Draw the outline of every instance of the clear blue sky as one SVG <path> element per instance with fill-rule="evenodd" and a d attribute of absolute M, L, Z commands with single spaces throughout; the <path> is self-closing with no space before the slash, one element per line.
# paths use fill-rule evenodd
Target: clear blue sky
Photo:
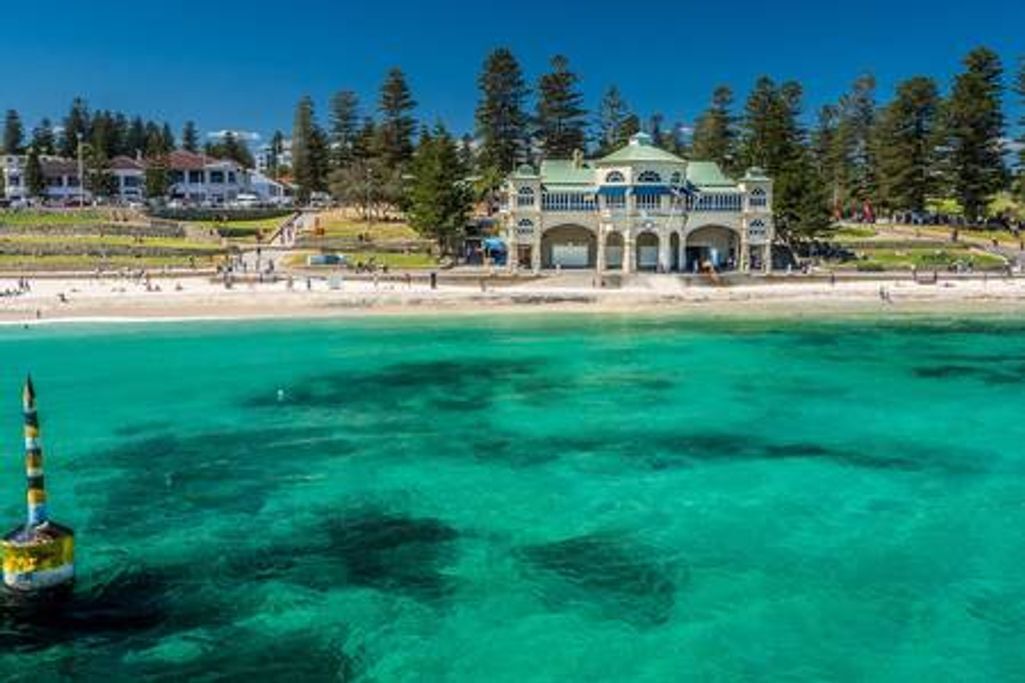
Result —
<path fill-rule="evenodd" d="M 562 52 L 581 76 L 592 109 L 606 86 L 617 83 L 634 109 L 645 115 L 660 110 L 668 121 L 692 121 L 717 83 L 730 84 L 741 99 L 760 73 L 805 84 L 807 112 L 837 97 L 859 73 L 870 72 L 878 78 L 881 96 L 888 97 L 896 80 L 916 74 L 933 75 L 946 87 L 962 56 L 975 45 L 986 44 L 999 52 L 1009 68 L 1025 53 L 1025 3 L 1021 0 L 862 0 L 846 3 L 818 0 L 730 1 L 697 0 L 637 4 L 599 0 L 578 3 L 532 0 L 505 2 L 298 0 L 287 2 L 220 0 L 161 2 L 50 0 L 44 10 L 30 2 L 14 2 L 4 9 L 3 48 L 6 66 L 0 81 L 0 108 L 18 108 L 30 129 L 43 115 L 62 118 L 73 95 L 83 94 L 93 108 L 109 108 L 171 121 L 177 131 L 184 120 L 193 118 L 204 131 L 226 129 L 257 131 L 266 137 L 276 128 L 290 130 L 294 102 L 303 94 L 312 94 L 323 117 L 330 93 L 341 88 L 355 89 L 369 105 L 388 66 L 399 65 L 407 72 L 423 120 L 442 119 L 459 133 L 470 129 L 476 97 L 475 79 L 486 51 L 498 45 L 511 46 L 532 80 L 546 68 L 549 55 Z"/>

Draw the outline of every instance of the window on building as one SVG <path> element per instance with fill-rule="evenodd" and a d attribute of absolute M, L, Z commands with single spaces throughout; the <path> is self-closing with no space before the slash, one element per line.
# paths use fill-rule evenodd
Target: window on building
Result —
<path fill-rule="evenodd" d="M 617 195 L 609 195 L 605 197 L 605 202 L 606 208 L 616 210 L 621 210 L 626 208 L 626 197 L 622 194 Z"/>
<path fill-rule="evenodd" d="M 171 183 L 183 183 L 185 175 L 183 171 L 179 170 L 172 170 L 169 175 Z"/>
<path fill-rule="evenodd" d="M 763 208 L 767 206 L 767 195 L 764 189 L 759 187 L 754 189 L 751 193 L 750 198 L 750 206 L 753 208 Z"/>
<path fill-rule="evenodd" d="M 625 177 L 621 172 L 617 171 L 610 171 L 605 177 L 605 182 L 611 184 L 617 183 L 621 183 L 625 182 Z"/>
<path fill-rule="evenodd" d="M 229 172 L 228 175 L 228 183 L 230 184 L 234 184 L 237 182 L 236 177 L 236 173 L 234 172 Z"/>
<path fill-rule="evenodd" d="M 761 220 L 754 220 L 749 224 L 748 231 L 749 238 L 755 240 L 765 239 L 767 235 L 767 229 L 765 223 Z"/>
<path fill-rule="evenodd" d="M 66 187 L 72 187 L 76 188 L 80 186 L 79 179 L 77 175 L 73 176 L 67 176 L 66 181 Z"/>
<path fill-rule="evenodd" d="M 533 222 L 527 219 L 524 219 L 519 221 L 516 232 L 518 236 L 531 236 L 534 231 L 534 226 Z"/>
<path fill-rule="evenodd" d="M 640 174 L 637 179 L 637 182 L 642 183 L 661 183 L 661 176 L 657 173 L 653 171 L 645 171 Z"/>
<path fill-rule="evenodd" d="M 533 207 L 535 204 L 535 193 L 533 189 L 529 187 L 520 187 L 517 193 L 517 207 L 523 208 L 524 207 Z"/>
<path fill-rule="evenodd" d="M 122 180 L 123 180 L 123 187 L 130 188 L 138 188 L 141 184 L 141 178 L 137 176 L 124 176 Z"/>
<path fill-rule="evenodd" d="M 192 170 L 188 172 L 188 184 L 199 184 L 203 183 L 203 171 Z"/>
<path fill-rule="evenodd" d="M 673 172 L 670 179 L 670 183 L 673 185 L 680 185 L 681 181 L 681 173 L 677 171 L 678 172 Z"/>
<path fill-rule="evenodd" d="M 20 187 L 21 181 L 21 177 L 17 175 L 13 175 L 8 178 L 7 182 L 9 186 L 14 187 Z"/>
<path fill-rule="evenodd" d="M 223 184 L 225 180 L 225 171 L 210 171 L 210 183 L 217 184 Z"/>
<path fill-rule="evenodd" d="M 58 187 L 63 186 L 62 177 L 58 176 L 51 176 L 46 178 L 46 185 L 49 187 Z"/>

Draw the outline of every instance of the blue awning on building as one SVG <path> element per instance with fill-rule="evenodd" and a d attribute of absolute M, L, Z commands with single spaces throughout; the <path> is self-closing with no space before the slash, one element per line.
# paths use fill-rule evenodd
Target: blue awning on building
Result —
<path fill-rule="evenodd" d="M 671 190 L 667 186 L 661 185 L 642 185 L 640 186 L 634 186 L 630 192 L 635 196 L 658 196 L 671 194 Z"/>
<path fill-rule="evenodd" d="M 697 187 L 692 183 L 688 180 L 680 189 L 686 194 L 691 196 L 695 196 L 699 193 Z"/>
<path fill-rule="evenodd" d="M 608 197 L 620 197 L 625 196 L 627 188 L 626 186 L 604 186 L 598 189 L 598 195 Z"/>

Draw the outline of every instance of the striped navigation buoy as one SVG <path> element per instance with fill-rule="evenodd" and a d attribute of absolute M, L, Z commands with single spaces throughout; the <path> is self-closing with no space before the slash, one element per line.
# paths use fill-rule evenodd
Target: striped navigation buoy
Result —
<path fill-rule="evenodd" d="M 47 508 L 43 471 L 43 457 L 40 439 L 40 430 L 33 384 L 28 376 L 23 392 L 24 428 L 26 459 L 28 517 L 26 523 L 8 533 L 0 543 L 3 551 L 3 581 L 6 586 L 17 591 L 28 592 L 38 591 L 70 584 L 74 578 L 74 535 L 72 530 L 49 520 Z"/>

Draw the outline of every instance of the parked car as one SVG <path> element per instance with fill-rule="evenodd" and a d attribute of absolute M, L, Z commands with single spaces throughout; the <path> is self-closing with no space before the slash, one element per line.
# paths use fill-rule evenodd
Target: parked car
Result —
<path fill-rule="evenodd" d="M 307 266 L 344 266 L 346 263 L 346 257 L 342 254 L 315 254 L 307 256 Z"/>

